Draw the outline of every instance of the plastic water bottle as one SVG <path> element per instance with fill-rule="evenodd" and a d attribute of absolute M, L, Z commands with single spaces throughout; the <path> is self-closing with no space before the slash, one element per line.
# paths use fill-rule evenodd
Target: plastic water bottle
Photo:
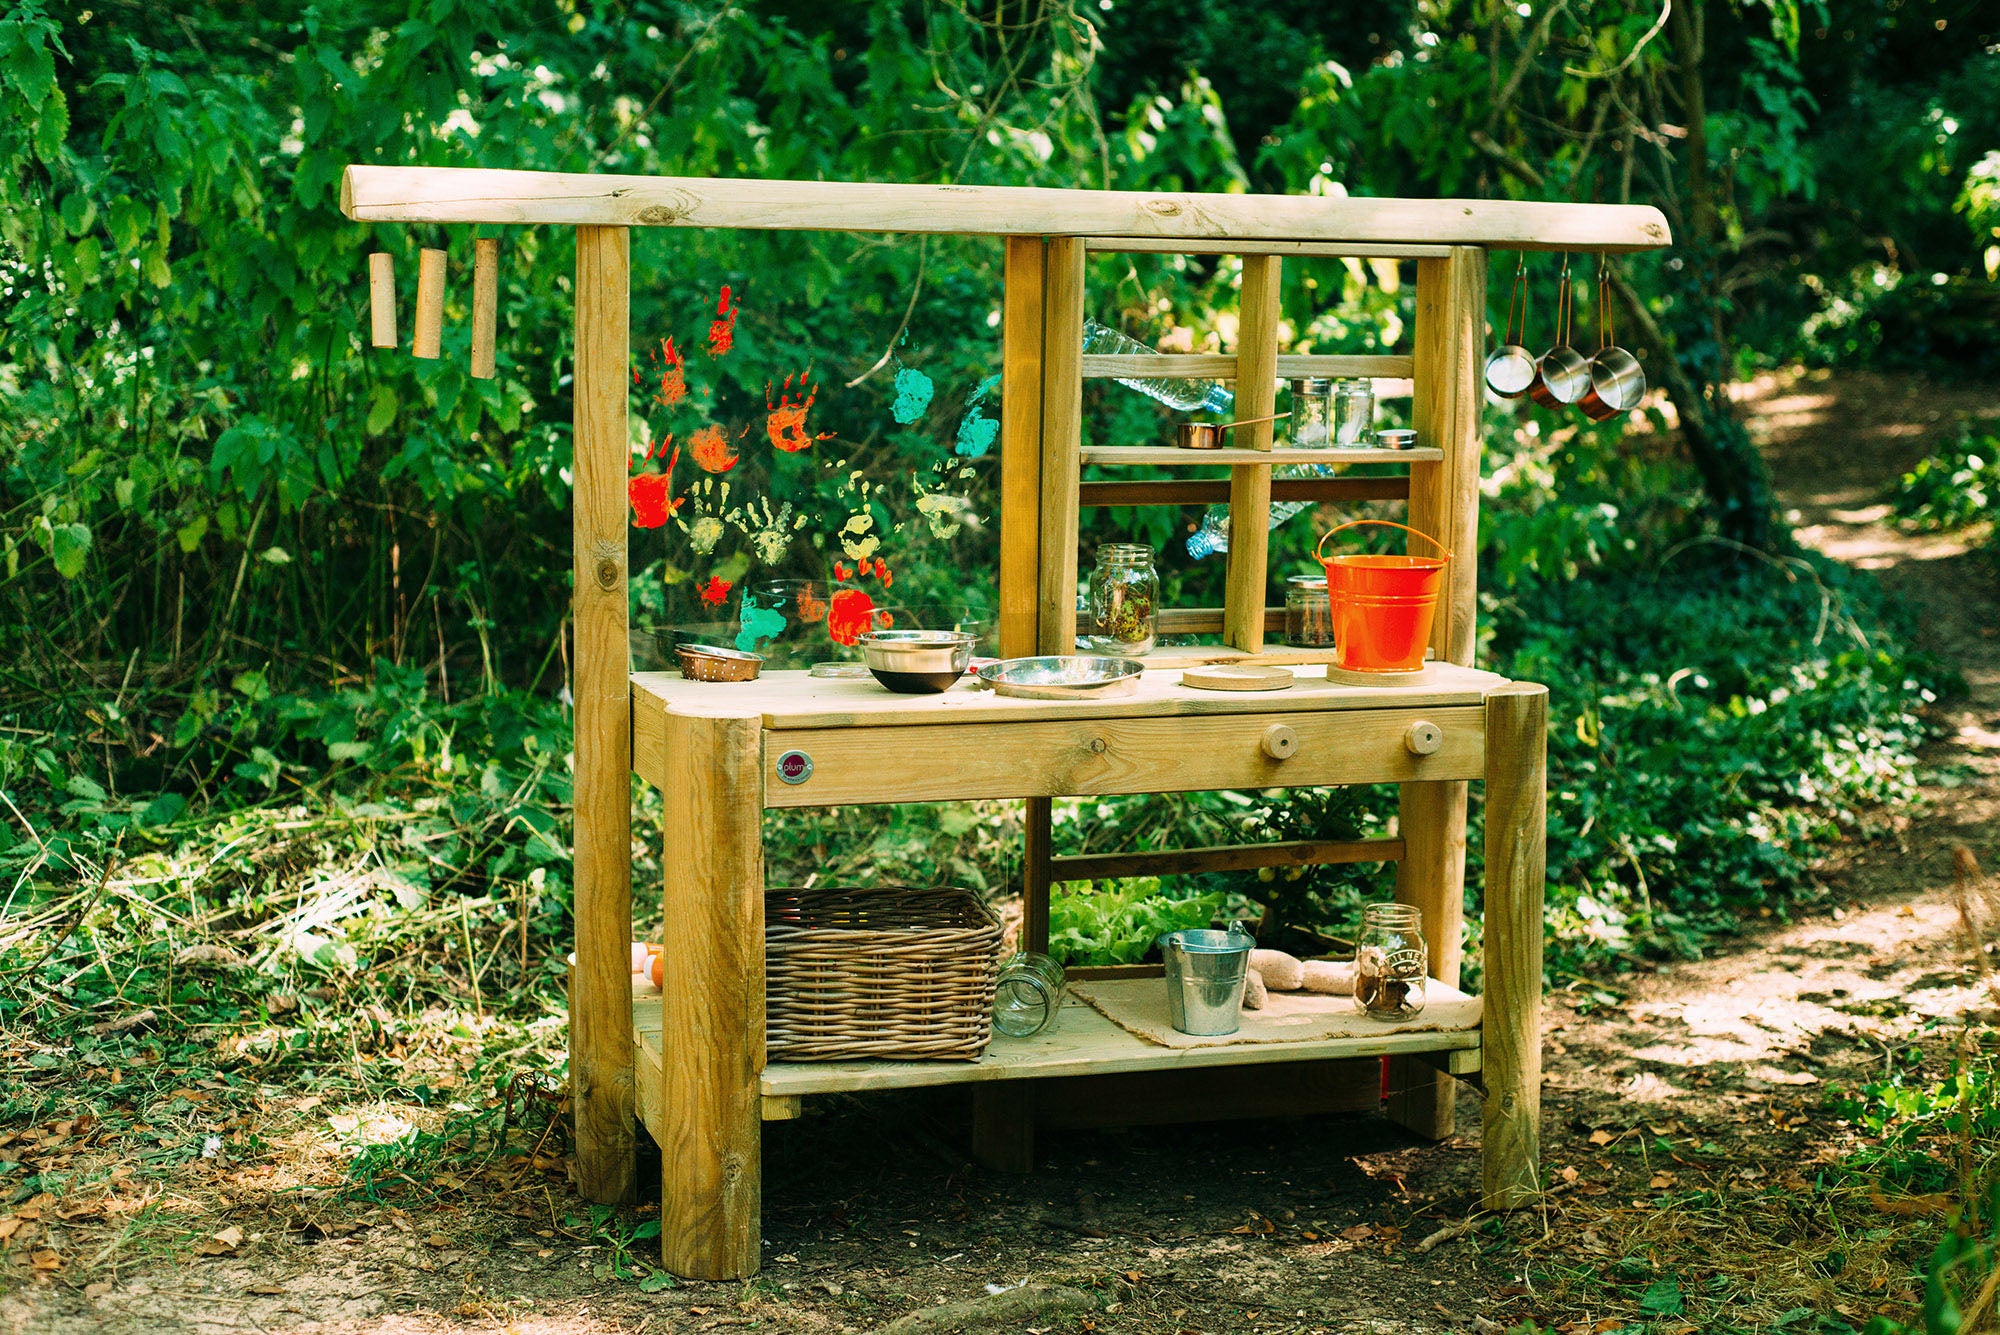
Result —
<path fill-rule="evenodd" d="M 1205 411 L 1227 413 L 1233 408 L 1233 391 L 1217 380 L 1186 378 L 1146 379 L 1118 377 L 1118 382 L 1177 410 L 1186 412 Z M 1162 355 L 1155 349 L 1116 330 L 1088 319 L 1084 326 L 1082 351 L 1087 355 Z"/>

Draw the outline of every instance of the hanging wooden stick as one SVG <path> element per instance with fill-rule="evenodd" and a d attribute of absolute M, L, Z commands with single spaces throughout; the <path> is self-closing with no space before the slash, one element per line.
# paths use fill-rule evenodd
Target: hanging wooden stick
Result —
<path fill-rule="evenodd" d="M 379 348 L 393 348 L 397 345 L 396 314 L 392 256 L 382 251 L 369 254 L 369 279 L 372 346 Z"/>
<path fill-rule="evenodd" d="M 495 353 L 497 318 L 497 281 L 498 241 L 494 239 L 476 239 L 475 244 L 471 361 L 470 373 L 474 378 L 491 379 L 495 377 Z"/>
<path fill-rule="evenodd" d="M 440 249 L 423 248 L 420 257 L 413 352 L 418 358 L 435 359 L 440 357 L 444 294 L 446 251 Z"/>

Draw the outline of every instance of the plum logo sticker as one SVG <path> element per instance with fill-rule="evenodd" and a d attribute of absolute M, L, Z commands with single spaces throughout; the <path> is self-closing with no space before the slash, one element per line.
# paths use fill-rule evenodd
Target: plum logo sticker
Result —
<path fill-rule="evenodd" d="M 813 760 L 807 752 L 792 750 L 780 754 L 775 763 L 775 770 L 781 781 L 793 785 L 802 784 L 810 778 L 813 772 Z"/>

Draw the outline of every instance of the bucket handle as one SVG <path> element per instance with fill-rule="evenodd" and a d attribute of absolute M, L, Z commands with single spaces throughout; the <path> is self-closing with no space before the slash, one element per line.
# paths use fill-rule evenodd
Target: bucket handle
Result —
<path fill-rule="evenodd" d="M 1428 534 L 1404 524 L 1378 519 L 1358 519 L 1335 527 L 1322 536 L 1315 548 L 1315 557 L 1324 564 L 1327 558 L 1320 554 L 1326 540 L 1346 529 L 1363 525 L 1376 525 L 1397 528 L 1421 538 L 1438 548 L 1447 562 L 1452 559 L 1452 552 Z"/>

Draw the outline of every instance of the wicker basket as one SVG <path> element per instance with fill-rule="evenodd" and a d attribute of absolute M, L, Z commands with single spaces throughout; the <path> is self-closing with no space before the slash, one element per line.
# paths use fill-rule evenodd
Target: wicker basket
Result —
<path fill-rule="evenodd" d="M 768 1060 L 815 1061 L 867 1058 L 977 1060 L 987 1046 L 1002 934 L 999 923 L 974 895 L 962 889 L 825 889 L 772 889 L 766 892 L 766 1038 Z"/>

